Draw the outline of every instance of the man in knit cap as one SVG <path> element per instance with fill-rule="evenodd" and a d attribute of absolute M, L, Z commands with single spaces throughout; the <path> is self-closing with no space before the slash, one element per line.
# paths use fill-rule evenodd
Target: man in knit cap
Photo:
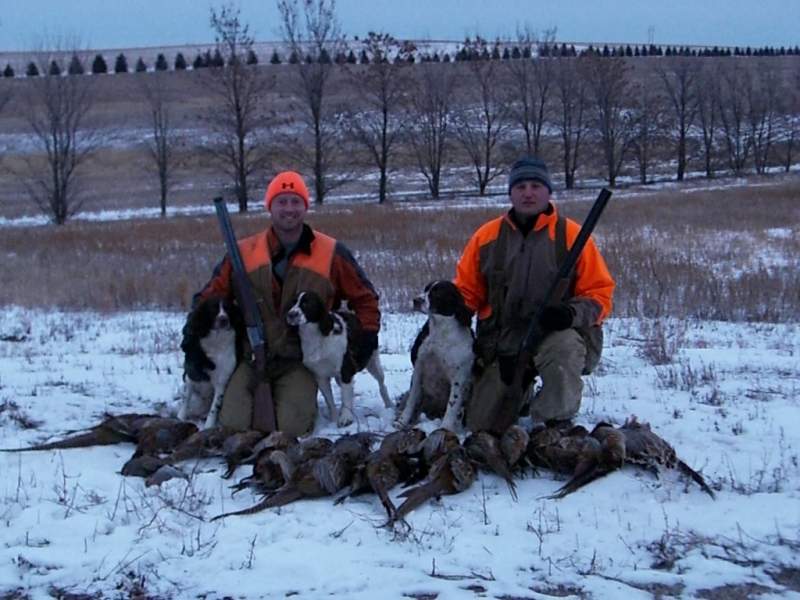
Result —
<path fill-rule="evenodd" d="M 478 317 L 475 347 L 479 369 L 465 416 L 467 427 L 472 430 L 493 429 L 500 411 L 517 413 L 530 399 L 530 413 L 534 420 L 555 423 L 571 420 L 579 410 L 583 383 L 580 375 L 590 373 L 599 361 L 602 344 L 601 324 L 611 311 L 614 282 L 593 239 L 589 239 L 576 265 L 567 299 L 545 309 L 539 323 L 546 335 L 536 352 L 532 365 L 527 365 L 528 374 L 541 376 L 542 386 L 534 398 L 529 398 L 529 386 L 533 378 L 525 382 L 526 391 L 516 407 L 502 407 L 503 400 L 508 401 L 506 391 L 513 379 L 520 347 L 533 317 L 545 300 L 544 296 L 580 229 L 580 224 L 559 215 L 551 199 L 552 185 L 547 165 L 538 157 L 526 156 L 512 164 L 508 185 L 511 207 L 507 213 L 482 225 L 469 240 L 457 265 L 455 282 L 468 306 Z"/>
<path fill-rule="evenodd" d="M 256 373 L 252 364 L 242 361 L 233 374 L 226 390 L 218 424 L 240 430 L 251 429 L 254 391 L 259 377 L 266 377 L 271 385 L 278 429 L 291 435 L 302 435 L 313 430 L 317 413 L 317 387 L 313 375 L 302 365 L 302 352 L 297 331 L 287 325 L 285 317 L 298 293 L 313 290 L 324 300 L 329 310 L 338 302 L 347 302 L 358 318 L 362 329 L 356 348 L 356 362 L 361 365 L 377 349 L 380 318 L 377 293 L 350 251 L 340 242 L 310 227 L 304 222 L 309 206 L 309 193 L 303 178 L 295 171 L 280 172 L 269 184 L 265 194 L 265 205 L 271 216 L 271 226 L 266 230 L 239 241 L 240 252 L 261 312 L 269 354 L 267 373 Z M 210 280 L 193 299 L 194 305 L 208 296 L 232 297 L 232 264 L 227 254 L 216 267 Z M 184 332 L 184 345 L 191 344 L 192 336 Z M 197 348 L 190 348 L 191 354 L 197 356 Z"/>

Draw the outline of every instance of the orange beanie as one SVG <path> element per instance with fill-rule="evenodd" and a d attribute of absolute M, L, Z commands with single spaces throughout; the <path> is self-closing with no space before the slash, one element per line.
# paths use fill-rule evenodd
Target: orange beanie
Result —
<path fill-rule="evenodd" d="M 300 196 L 303 200 L 307 209 L 309 206 L 309 193 L 305 183 L 301 175 L 293 171 L 284 171 L 275 176 L 268 185 L 265 195 L 265 207 L 270 210 L 273 199 L 280 194 L 285 193 L 293 193 Z"/>

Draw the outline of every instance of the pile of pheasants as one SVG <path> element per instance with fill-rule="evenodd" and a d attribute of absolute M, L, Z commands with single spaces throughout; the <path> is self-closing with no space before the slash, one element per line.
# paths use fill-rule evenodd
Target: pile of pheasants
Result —
<path fill-rule="evenodd" d="M 227 462 L 224 478 L 230 478 L 240 466 L 251 465 L 252 473 L 232 486 L 235 493 L 249 487 L 264 498 L 251 508 L 219 515 L 214 520 L 228 516 L 250 514 L 305 498 L 332 496 L 337 504 L 356 494 L 373 493 L 378 496 L 392 524 L 431 498 L 462 492 L 472 485 L 479 469 L 503 477 L 513 498 L 517 497 L 514 476 L 544 468 L 570 477 L 550 498 L 560 498 L 626 464 L 644 468 L 658 475 L 661 469 L 677 469 L 694 481 L 713 498 L 714 493 L 702 476 L 677 457 L 671 445 L 651 431 L 651 427 L 632 418 L 619 427 L 601 422 L 590 431 L 582 426 L 536 426 L 529 432 L 515 424 L 499 437 L 487 432 L 470 433 L 462 443 L 456 434 L 441 428 L 427 435 L 420 429 L 399 430 L 382 436 L 374 433 L 346 434 L 335 440 L 319 437 L 296 439 L 279 431 L 266 435 L 256 431 L 234 432 L 223 427 L 199 431 L 193 423 L 152 415 L 126 414 L 109 417 L 85 432 L 55 442 L 7 451 L 49 450 L 131 442 L 137 444 L 133 457 L 122 467 L 122 475 L 145 477 L 147 485 L 159 484 L 174 477 L 189 477 L 176 465 L 190 459 L 221 457 Z M 405 487 L 398 507 L 390 496 L 390 491 L 399 484 Z"/>

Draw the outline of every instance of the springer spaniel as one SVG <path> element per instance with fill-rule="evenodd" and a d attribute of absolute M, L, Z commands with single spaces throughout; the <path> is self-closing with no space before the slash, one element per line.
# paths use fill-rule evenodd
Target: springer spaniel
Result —
<path fill-rule="evenodd" d="M 177 416 L 182 420 L 205 419 L 204 429 L 216 427 L 226 386 L 237 365 L 238 359 L 241 355 L 241 334 L 244 330 L 243 318 L 238 308 L 230 302 L 216 297 L 210 297 L 199 303 L 188 315 L 181 347 L 185 354 L 183 400 Z"/>
<path fill-rule="evenodd" d="M 414 367 L 411 386 L 404 409 L 396 424 L 400 427 L 408 427 L 417 412 L 421 410 L 429 416 L 440 416 L 443 412 L 442 428 L 455 431 L 462 421 L 463 405 L 471 390 L 471 372 L 474 360 L 471 316 L 457 287 L 451 281 L 437 280 L 427 285 L 423 293 L 413 300 L 415 310 L 428 314 L 427 321 L 417 336 L 411 351 L 411 359 Z M 447 403 L 443 406 L 443 398 L 447 398 Z"/>
<path fill-rule="evenodd" d="M 312 372 L 323 395 L 332 421 L 336 421 L 339 427 L 345 427 L 354 421 L 353 402 L 353 378 L 355 373 L 365 368 L 378 382 L 381 397 L 387 409 L 392 405 L 384 380 L 384 375 L 377 349 L 365 364 L 356 364 L 353 347 L 361 326 L 353 313 L 341 311 L 328 311 L 319 295 L 314 292 L 301 292 L 286 316 L 287 323 L 298 328 L 303 354 L 303 364 Z M 330 381 L 334 377 L 341 390 L 341 410 L 337 412 Z"/>

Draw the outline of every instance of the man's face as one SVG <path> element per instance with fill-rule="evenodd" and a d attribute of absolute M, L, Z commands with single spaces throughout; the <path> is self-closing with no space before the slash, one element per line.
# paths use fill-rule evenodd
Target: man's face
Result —
<path fill-rule="evenodd" d="M 525 218 L 537 215 L 547 209 L 550 201 L 550 193 L 547 186 L 537 180 L 522 180 L 514 185 L 511 189 L 510 196 L 513 208 L 518 216 Z"/>
<path fill-rule="evenodd" d="M 286 231 L 291 231 L 302 225 L 307 209 L 304 200 L 296 194 L 292 193 L 282 193 L 273 198 L 270 210 L 273 225 L 277 230 Z"/>

